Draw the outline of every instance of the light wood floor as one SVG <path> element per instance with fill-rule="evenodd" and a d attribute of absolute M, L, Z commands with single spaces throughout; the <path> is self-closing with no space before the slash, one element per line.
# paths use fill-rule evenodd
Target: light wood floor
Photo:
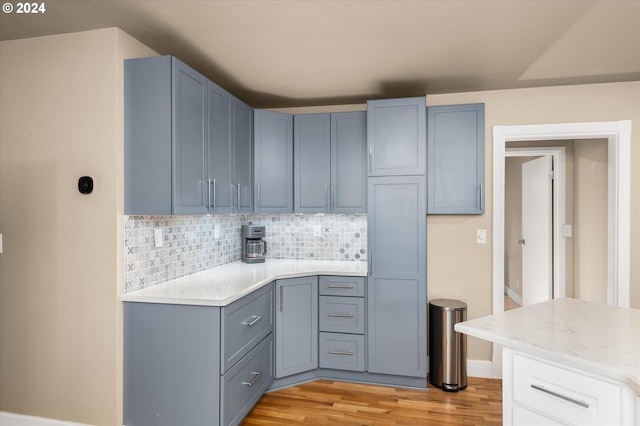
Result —
<path fill-rule="evenodd" d="M 517 304 L 514 300 L 507 295 L 505 293 L 504 298 L 504 311 L 520 308 L 521 306 Z"/>
<path fill-rule="evenodd" d="M 468 386 L 465 390 L 455 393 L 448 393 L 432 386 L 427 390 L 409 389 L 322 380 L 315 381 L 265 394 L 245 419 L 242 425 L 281 425 L 285 424 L 304 425 L 496 425 L 502 425 L 502 385 L 499 379 L 468 378 Z"/>

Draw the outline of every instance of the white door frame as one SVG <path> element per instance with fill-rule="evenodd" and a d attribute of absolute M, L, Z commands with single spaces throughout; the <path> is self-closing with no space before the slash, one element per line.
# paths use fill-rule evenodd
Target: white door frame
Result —
<path fill-rule="evenodd" d="M 565 181 L 565 165 L 566 151 L 565 147 L 537 147 L 513 148 L 505 147 L 504 157 L 518 157 L 541 156 L 551 155 L 553 159 L 554 169 L 554 178 L 552 182 L 553 194 L 553 213 L 552 218 L 554 231 L 553 236 L 553 260 L 554 264 L 553 273 L 553 298 L 560 298 L 566 296 L 566 241 L 562 235 L 562 226 L 565 222 L 566 202 Z"/>
<path fill-rule="evenodd" d="M 631 120 L 622 121 L 501 126 L 493 126 L 493 310 L 493 314 L 504 312 L 503 288 L 504 284 L 504 209 L 505 187 L 504 183 L 506 142 L 514 141 L 556 140 L 579 139 L 608 139 L 608 266 L 607 299 L 609 304 L 628 308 L 630 304 L 630 156 Z M 493 377 L 501 377 L 502 355 L 501 346 L 493 344 Z"/>

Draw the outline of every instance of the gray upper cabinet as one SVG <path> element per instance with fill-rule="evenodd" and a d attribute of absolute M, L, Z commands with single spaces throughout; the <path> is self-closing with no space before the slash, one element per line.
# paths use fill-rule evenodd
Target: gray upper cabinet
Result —
<path fill-rule="evenodd" d="M 294 115 L 294 211 L 298 213 L 313 213 L 330 212 L 330 164 L 331 160 L 330 153 L 331 122 L 329 114 Z"/>
<path fill-rule="evenodd" d="M 426 171 L 426 101 L 424 97 L 375 100 L 367 101 L 367 130 L 368 176 L 417 175 L 424 175 Z"/>
<path fill-rule="evenodd" d="M 234 100 L 233 96 L 210 81 L 208 87 L 209 117 L 208 121 L 209 131 L 208 169 L 207 188 L 207 206 L 211 213 L 233 213 L 231 179 L 231 168 L 233 117 L 233 106 Z"/>
<path fill-rule="evenodd" d="M 367 212 L 367 163 L 366 150 L 367 140 L 366 125 L 367 121 L 366 112 L 331 113 L 331 209 L 332 213 L 350 214 Z"/>
<path fill-rule="evenodd" d="M 294 212 L 299 213 L 366 213 L 366 112 L 347 112 L 342 113 L 295 115 L 294 123 Z"/>
<path fill-rule="evenodd" d="M 174 111 L 173 134 L 173 171 L 172 210 L 174 214 L 202 214 L 207 213 L 208 208 L 206 191 L 208 187 L 207 183 L 208 129 L 207 123 L 208 115 L 207 79 L 203 76 L 180 61 L 174 58 L 173 63 L 173 100 Z"/>
<path fill-rule="evenodd" d="M 252 210 L 252 110 L 223 89 L 213 83 L 175 57 L 165 56 L 125 60 L 125 156 L 125 215 L 144 215 L 196 214 L 245 212 Z M 238 191 L 241 195 L 238 204 Z"/>
<path fill-rule="evenodd" d="M 253 213 L 253 109 L 237 99 L 234 99 L 234 112 L 233 158 L 232 189 L 235 195 L 232 199 L 235 199 L 234 208 L 235 213 Z"/>
<path fill-rule="evenodd" d="M 484 104 L 468 104 L 466 105 L 436 106 L 427 108 L 428 122 L 428 214 L 484 214 Z"/>
<path fill-rule="evenodd" d="M 368 188 L 368 222 L 370 275 L 368 281 L 368 372 L 426 378 L 427 367 L 426 280 L 426 176 L 421 176 L 369 177 Z"/>
<path fill-rule="evenodd" d="M 285 279 L 276 281 L 276 327 L 275 331 L 276 341 L 276 358 L 275 377 L 280 378 L 294 374 L 318 368 L 318 276 Z"/>
<path fill-rule="evenodd" d="M 255 110 L 254 115 L 254 212 L 259 213 L 293 213 L 293 115 L 260 110 Z"/>

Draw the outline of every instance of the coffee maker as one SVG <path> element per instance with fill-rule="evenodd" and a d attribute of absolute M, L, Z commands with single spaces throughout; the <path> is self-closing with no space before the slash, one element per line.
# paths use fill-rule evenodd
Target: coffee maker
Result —
<path fill-rule="evenodd" d="M 265 227 L 263 226 L 254 225 L 250 223 L 250 224 L 241 226 L 242 250 L 242 262 L 249 263 L 258 263 L 265 262 L 267 247 L 267 243 L 261 238 L 265 238 Z"/>

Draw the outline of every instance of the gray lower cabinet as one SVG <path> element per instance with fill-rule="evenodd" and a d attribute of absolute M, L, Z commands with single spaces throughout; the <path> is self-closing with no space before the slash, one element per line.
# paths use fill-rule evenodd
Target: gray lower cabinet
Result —
<path fill-rule="evenodd" d="M 276 280 L 276 325 L 275 329 L 276 349 L 275 377 L 280 378 L 318 368 L 318 276 L 305 277 Z"/>
<path fill-rule="evenodd" d="M 218 425 L 220 416 L 220 307 L 137 303 L 126 302 L 124 306 L 124 392 L 123 423 L 129 426 Z"/>
<path fill-rule="evenodd" d="M 293 213 L 293 115 L 261 110 L 255 110 L 254 115 L 254 213 Z"/>
<path fill-rule="evenodd" d="M 342 113 L 307 114 L 294 116 L 294 211 L 298 213 L 366 213 L 366 112 L 346 112 Z"/>
<path fill-rule="evenodd" d="M 484 140 L 484 104 L 466 104 L 464 105 L 434 106 L 427 109 L 427 121 L 428 136 L 427 140 L 428 160 L 428 214 L 484 214 L 484 159 L 485 155 Z"/>
<path fill-rule="evenodd" d="M 426 97 L 407 98 L 378 100 L 371 100 L 367 102 L 367 132 L 368 176 L 419 175 L 426 174 Z"/>
<path fill-rule="evenodd" d="M 366 329 L 366 318 L 365 277 L 328 276 L 319 276 L 319 366 L 323 368 L 361 372 L 366 371 L 366 347 L 365 343 Z"/>
<path fill-rule="evenodd" d="M 368 372 L 426 378 L 427 369 L 426 268 L 426 176 L 369 177 L 368 188 L 368 224 L 370 272 L 367 285 L 368 347 Z"/>
<path fill-rule="evenodd" d="M 164 56 L 125 60 L 124 133 L 125 215 L 144 215 L 199 214 L 245 212 L 250 211 L 252 196 L 252 110 L 230 94 L 175 57 Z M 238 190 L 241 194 L 239 208 L 237 198 Z"/>
<path fill-rule="evenodd" d="M 229 305 L 222 307 L 125 302 L 124 307 L 124 424 L 128 426 L 213 425 L 238 425 L 274 379 L 274 342 L 273 284 L 269 284 Z"/>

